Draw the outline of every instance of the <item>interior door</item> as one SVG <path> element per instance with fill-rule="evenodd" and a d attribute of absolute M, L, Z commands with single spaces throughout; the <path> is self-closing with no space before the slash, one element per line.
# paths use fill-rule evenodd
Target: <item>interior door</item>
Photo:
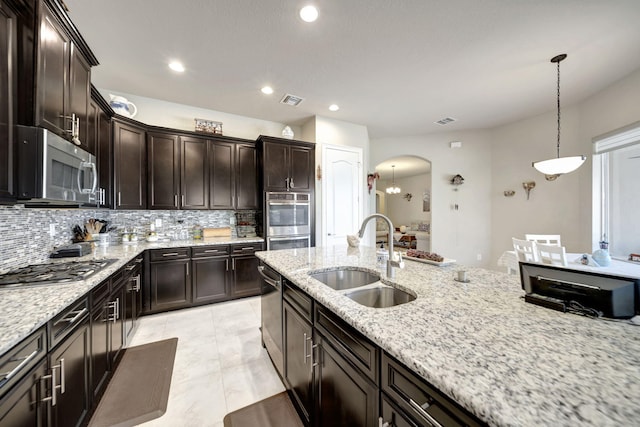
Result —
<path fill-rule="evenodd" d="M 322 230 L 323 246 L 344 245 L 346 241 L 346 236 L 358 232 L 363 213 L 362 200 L 363 182 L 364 178 L 362 174 L 362 149 L 343 146 L 325 146 L 323 148 L 323 205 L 322 220 L 323 226 Z"/>

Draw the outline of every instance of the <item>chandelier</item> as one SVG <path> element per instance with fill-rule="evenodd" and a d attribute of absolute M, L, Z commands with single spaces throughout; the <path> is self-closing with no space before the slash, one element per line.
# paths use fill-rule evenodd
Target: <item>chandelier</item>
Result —
<path fill-rule="evenodd" d="M 581 166 L 587 157 L 583 155 L 567 157 L 560 157 L 560 62 L 566 58 L 567 54 L 560 54 L 551 59 L 551 62 L 557 64 L 557 158 L 535 162 L 532 165 L 535 169 L 544 174 L 546 179 L 549 181 L 555 180 L 559 176 L 563 174 L 572 172 Z"/>
<path fill-rule="evenodd" d="M 396 186 L 395 181 L 395 165 L 392 165 L 392 175 L 393 177 L 391 186 L 386 188 L 386 193 L 391 194 L 397 194 L 401 192 L 400 188 Z"/>

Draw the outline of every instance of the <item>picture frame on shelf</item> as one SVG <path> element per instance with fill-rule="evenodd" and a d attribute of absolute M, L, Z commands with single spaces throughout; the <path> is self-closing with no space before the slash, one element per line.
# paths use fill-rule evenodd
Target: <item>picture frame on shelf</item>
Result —
<path fill-rule="evenodd" d="M 423 212 L 430 212 L 430 207 L 431 203 L 430 196 L 430 192 L 426 190 L 423 193 L 422 199 L 423 201 Z"/>

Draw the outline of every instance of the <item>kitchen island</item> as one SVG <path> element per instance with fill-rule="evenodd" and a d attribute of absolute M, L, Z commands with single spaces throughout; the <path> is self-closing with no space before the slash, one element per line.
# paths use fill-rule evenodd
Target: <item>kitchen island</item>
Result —
<path fill-rule="evenodd" d="M 259 252 L 257 256 L 291 282 L 429 383 L 481 420 L 491 425 L 504 426 L 605 426 L 638 425 L 640 411 L 640 329 L 630 324 L 563 313 L 525 303 L 519 277 L 477 268 L 467 268 L 469 284 L 453 280 L 459 265 L 441 267 L 405 260 L 405 269 L 396 269 L 395 279 L 386 279 L 384 268 L 377 268 L 375 248 L 332 247 Z M 379 272 L 384 282 L 417 295 L 414 301 L 388 308 L 369 308 L 357 303 L 309 276 L 309 272 L 344 266 L 357 267 Z"/>

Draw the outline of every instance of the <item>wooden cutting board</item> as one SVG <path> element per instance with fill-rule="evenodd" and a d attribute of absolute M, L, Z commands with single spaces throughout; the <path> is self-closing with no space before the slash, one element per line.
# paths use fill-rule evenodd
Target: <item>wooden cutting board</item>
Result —
<path fill-rule="evenodd" d="M 203 236 L 204 238 L 211 237 L 230 237 L 231 235 L 231 228 L 229 227 L 225 227 L 221 228 L 204 228 L 203 231 Z"/>

